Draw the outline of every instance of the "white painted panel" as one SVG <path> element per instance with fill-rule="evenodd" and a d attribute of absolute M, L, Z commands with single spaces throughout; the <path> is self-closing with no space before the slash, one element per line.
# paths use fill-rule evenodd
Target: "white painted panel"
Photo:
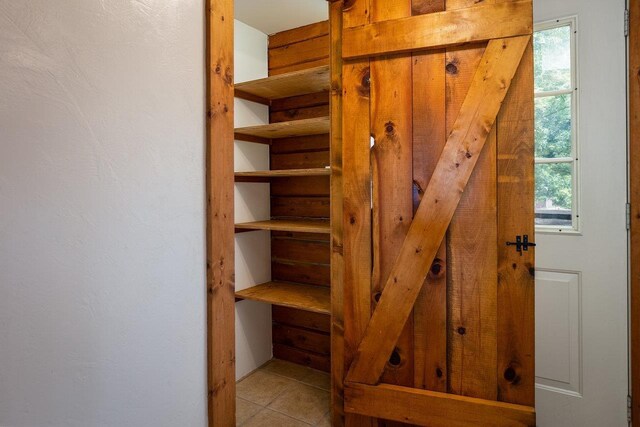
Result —
<path fill-rule="evenodd" d="M 626 400 L 628 391 L 627 322 L 627 231 L 625 225 L 626 179 L 626 99 L 625 40 L 623 32 L 625 0 L 534 0 L 534 20 L 540 22 L 574 16 L 577 22 L 576 33 L 578 72 L 578 137 L 580 170 L 581 233 L 576 235 L 559 235 L 536 233 L 536 271 L 580 271 L 582 373 L 579 396 L 566 390 L 576 388 L 560 384 L 559 388 L 536 387 L 537 424 L 543 427 L 565 426 L 594 427 L 609 426 L 622 427 L 627 425 Z M 536 293 L 537 323 L 546 316 L 555 316 L 554 310 L 545 310 L 541 294 Z M 544 358 L 546 352 L 554 352 L 554 348 L 544 348 L 539 345 L 536 349 L 538 357 Z M 539 333 L 547 333 L 548 327 Z"/>
<path fill-rule="evenodd" d="M 536 383 L 540 386 L 554 387 L 567 392 L 580 393 L 581 364 L 581 328 L 580 277 L 579 273 L 538 270 L 536 275 Z"/>
<path fill-rule="evenodd" d="M 269 360 L 272 355 L 271 328 L 271 305 L 249 301 L 236 302 L 236 378 L 241 378 Z M 270 232 L 256 231 L 237 234 L 235 240 L 236 289 L 241 290 L 270 280 L 271 272 Z M 267 77 L 267 35 L 236 20 L 235 35 L 235 78 L 237 82 Z M 269 183 L 236 183 L 234 194 L 235 222 L 242 222 L 268 219 L 270 215 L 270 198 Z M 269 170 L 269 149 L 268 145 L 236 141 L 234 145 L 234 170 L 239 171 Z M 235 127 L 269 123 L 268 107 L 247 101 L 235 99 Z"/>

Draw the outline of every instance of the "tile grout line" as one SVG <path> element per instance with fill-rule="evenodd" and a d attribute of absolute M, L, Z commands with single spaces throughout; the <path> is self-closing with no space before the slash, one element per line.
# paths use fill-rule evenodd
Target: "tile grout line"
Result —
<path fill-rule="evenodd" d="M 285 413 L 269 407 L 273 403 L 294 385 L 289 383 L 286 387 L 264 406 L 249 399 L 238 396 L 236 397 L 256 405 L 261 408 L 258 412 L 243 422 L 239 427 L 247 424 L 251 420 L 266 409 L 287 417 L 293 420 L 301 422 L 306 425 L 314 427 L 318 425 L 330 411 L 330 409 L 324 413 L 312 424 L 300 419 Z M 330 393 L 330 391 L 317 385 L 308 383 L 279 373 L 268 371 L 265 367 L 270 363 L 268 362 L 244 377 L 238 383 L 243 380 L 246 379 L 255 373 L 260 371 L 263 373 L 269 374 L 292 381 L 293 382 L 307 386 L 325 392 Z M 310 370 L 310 374 L 316 371 L 320 373 L 324 372 L 306 368 Z"/>

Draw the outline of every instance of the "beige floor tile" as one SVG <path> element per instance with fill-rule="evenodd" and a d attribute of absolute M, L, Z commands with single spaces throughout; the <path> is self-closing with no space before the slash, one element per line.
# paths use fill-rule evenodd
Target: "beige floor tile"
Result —
<path fill-rule="evenodd" d="M 240 398 L 236 398 L 236 425 L 240 425 L 256 414 L 263 409 L 263 407 L 249 401 Z"/>
<path fill-rule="evenodd" d="M 265 406 L 272 402 L 274 399 L 288 388 L 298 383 L 293 380 L 258 370 L 253 373 L 238 383 L 237 388 L 237 396 L 241 398 L 262 406 Z"/>
<path fill-rule="evenodd" d="M 243 427 L 307 427 L 310 425 L 282 414 L 268 409 L 264 409 L 245 423 Z"/>
<path fill-rule="evenodd" d="M 310 369 L 309 375 L 308 375 L 300 380 L 307 384 L 329 391 L 331 383 L 330 382 L 330 376 L 328 373 L 312 369 Z"/>
<path fill-rule="evenodd" d="M 329 409 L 329 393 L 325 390 L 299 383 L 290 387 L 275 399 L 268 407 L 269 408 L 310 424 L 314 424 L 319 422 Z"/>
<path fill-rule="evenodd" d="M 317 427 L 331 427 L 331 413 L 329 412 L 316 424 L 314 425 Z"/>
<path fill-rule="evenodd" d="M 300 381 L 311 374 L 313 370 L 307 367 L 289 362 L 277 359 L 272 359 L 270 362 L 260 369 L 266 372 L 272 373 L 283 376 Z"/>

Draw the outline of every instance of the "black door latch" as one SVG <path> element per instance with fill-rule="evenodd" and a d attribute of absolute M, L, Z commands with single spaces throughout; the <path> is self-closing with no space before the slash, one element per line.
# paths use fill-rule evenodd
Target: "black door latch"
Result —
<path fill-rule="evenodd" d="M 529 247 L 535 247 L 537 243 L 531 242 L 529 242 L 529 238 L 527 234 L 523 236 L 517 235 L 516 237 L 516 241 L 514 242 L 506 242 L 507 247 L 508 246 L 516 246 L 516 251 L 520 253 L 520 255 L 522 255 L 522 251 L 528 251 Z"/>

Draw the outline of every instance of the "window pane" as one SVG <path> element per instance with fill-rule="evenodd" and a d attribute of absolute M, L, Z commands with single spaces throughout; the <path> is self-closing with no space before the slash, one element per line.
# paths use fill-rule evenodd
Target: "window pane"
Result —
<path fill-rule="evenodd" d="M 571 96 L 571 94 L 535 98 L 535 156 L 538 158 L 547 158 L 572 157 Z"/>
<path fill-rule="evenodd" d="M 535 221 L 537 225 L 572 226 L 572 177 L 573 163 L 551 163 L 549 164 L 536 164 L 535 177 L 535 196 L 536 200 L 535 213 Z"/>
<path fill-rule="evenodd" d="M 534 66 L 535 92 L 572 89 L 571 78 L 571 26 L 563 26 L 561 27 L 534 32 Z"/>

